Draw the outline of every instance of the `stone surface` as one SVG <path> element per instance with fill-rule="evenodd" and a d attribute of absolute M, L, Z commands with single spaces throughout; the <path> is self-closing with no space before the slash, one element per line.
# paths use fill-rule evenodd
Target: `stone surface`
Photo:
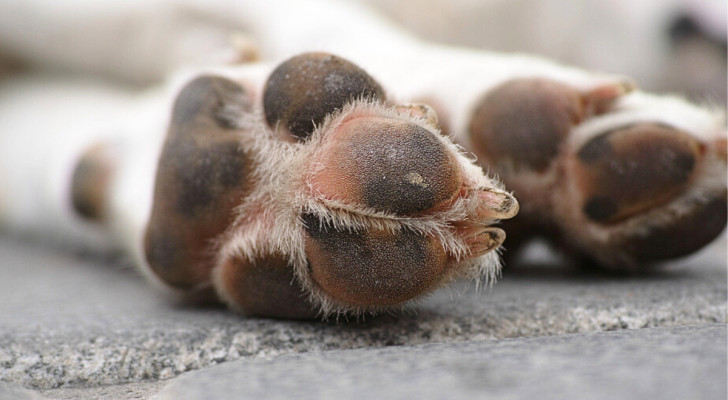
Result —
<path fill-rule="evenodd" d="M 434 344 L 285 355 L 269 359 L 241 360 L 184 375 L 170 383 L 159 395 L 162 400 L 191 400 L 215 398 L 278 399 L 480 399 L 484 398 L 517 399 L 726 399 L 726 326 L 722 324 L 709 325 L 631 330 L 593 334 L 581 334 L 449 344 Z"/>
<path fill-rule="evenodd" d="M 726 323 L 726 250 L 724 237 L 707 252 L 654 273 L 637 276 L 609 276 L 569 270 L 543 262 L 508 271 L 497 285 L 478 294 L 472 289 L 459 296 L 453 291 L 442 291 L 423 301 L 417 311 L 397 317 L 385 316 L 357 323 L 336 322 L 299 322 L 246 318 L 221 308 L 192 306 L 156 291 L 126 265 L 56 251 L 0 236 L 0 380 L 35 389 L 80 387 L 87 388 L 127 383 L 157 381 L 231 360 L 270 357 L 290 353 L 317 352 L 328 350 L 476 341 L 679 325 Z"/>
<path fill-rule="evenodd" d="M 60 388 L 43 391 L 42 394 L 44 399 L 62 400 L 114 400 L 149 399 L 155 396 L 167 382 L 165 381 L 157 381 L 153 382 L 133 383 L 119 385 L 92 387 Z"/>
<path fill-rule="evenodd" d="M 5 383 L 0 381 L 0 400 L 40 400 L 44 398 L 37 393 L 12 384 Z"/>

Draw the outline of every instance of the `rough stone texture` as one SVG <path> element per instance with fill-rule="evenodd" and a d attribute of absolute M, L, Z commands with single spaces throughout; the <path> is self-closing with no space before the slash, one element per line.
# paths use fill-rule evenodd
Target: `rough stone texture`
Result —
<path fill-rule="evenodd" d="M 285 355 L 266 360 L 241 360 L 184 375 L 170 383 L 159 395 L 162 400 L 190 400 L 215 398 L 284 399 L 404 399 L 606 399 L 726 399 L 726 326 L 722 324 L 633 330 L 593 334 L 581 334 L 451 344 L 437 344 Z"/>
<path fill-rule="evenodd" d="M 232 360 L 268 357 L 289 353 L 449 342 L 462 342 L 678 325 L 726 323 L 726 258 L 725 238 L 701 255 L 647 275 L 625 277 L 591 274 L 563 269 L 546 261 L 506 272 L 503 279 L 494 288 L 478 293 L 471 289 L 461 296 L 453 296 L 455 291 L 441 292 L 422 302 L 417 312 L 398 317 L 386 316 L 359 323 L 332 322 L 314 323 L 245 318 L 221 308 L 197 307 L 177 301 L 154 290 L 127 267 L 42 248 L 0 236 L 0 380 L 30 388 L 89 387 L 158 380 Z"/>
<path fill-rule="evenodd" d="M 158 381 L 154 382 L 131 383 L 119 385 L 83 388 L 60 388 L 43 391 L 42 394 L 46 399 L 63 400 L 104 400 L 149 399 L 156 395 L 167 382 L 165 381 Z M 219 398 L 227 398 L 223 396 Z"/>

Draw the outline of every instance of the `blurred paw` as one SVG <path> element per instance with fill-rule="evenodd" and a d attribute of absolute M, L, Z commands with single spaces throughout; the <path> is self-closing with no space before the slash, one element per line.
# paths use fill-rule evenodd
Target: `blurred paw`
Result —
<path fill-rule="evenodd" d="M 675 98 L 660 98 L 630 92 L 631 88 L 619 82 L 598 84 L 587 91 L 552 79 L 514 79 L 490 90 L 477 105 L 469 126 L 470 142 L 483 165 L 499 175 L 520 200 L 523 211 L 514 221 L 521 236 L 530 236 L 542 232 L 563 246 L 584 254 L 609 267 L 631 269 L 689 254 L 705 246 L 721 233 L 726 224 L 726 134 L 719 117 Z"/>

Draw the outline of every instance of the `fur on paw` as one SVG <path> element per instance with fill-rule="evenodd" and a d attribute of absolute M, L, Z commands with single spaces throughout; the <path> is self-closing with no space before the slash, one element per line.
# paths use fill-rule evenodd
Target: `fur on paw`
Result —
<path fill-rule="evenodd" d="M 399 105 L 389 99 L 381 86 L 363 70 L 343 58 L 324 53 L 304 53 L 282 62 L 261 83 L 206 75 L 191 81 L 178 95 L 158 170 L 153 210 L 146 236 L 146 257 L 153 273 L 172 286 L 190 291 L 213 287 L 221 299 L 237 309 L 250 314 L 291 318 L 368 313 L 399 308 L 460 276 L 492 281 L 501 269 L 496 250 L 505 240 L 505 232 L 491 225 L 517 214 L 518 203 L 499 182 L 489 177 L 438 129 L 435 112 L 425 105 Z"/>

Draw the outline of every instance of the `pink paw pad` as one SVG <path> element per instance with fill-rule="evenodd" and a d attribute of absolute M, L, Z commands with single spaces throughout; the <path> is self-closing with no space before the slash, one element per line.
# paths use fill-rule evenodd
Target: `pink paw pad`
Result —
<path fill-rule="evenodd" d="M 462 178 L 454 157 L 438 138 L 420 126 L 407 121 L 383 118 L 362 117 L 346 121 L 333 132 L 318 154 L 318 161 L 315 165 L 320 168 L 311 179 L 312 186 L 326 197 L 351 204 L 358 204 L 380 211 L 402 215 L 411 215 L 438 208 L 451 201 L 458 193 L 462 184 Z"/>

